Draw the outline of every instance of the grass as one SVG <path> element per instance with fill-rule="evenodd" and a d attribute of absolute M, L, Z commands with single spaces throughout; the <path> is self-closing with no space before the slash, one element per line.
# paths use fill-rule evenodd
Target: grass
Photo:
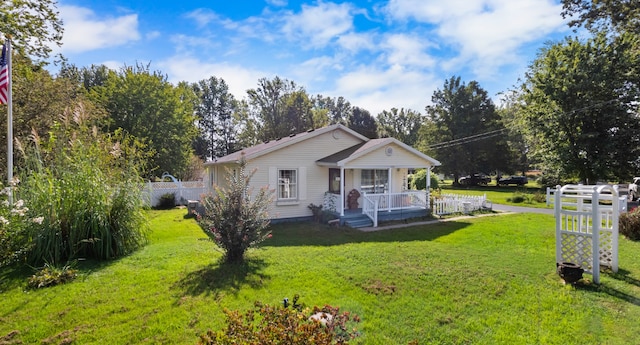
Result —
<path fill-rule="evenodd" d="M 192 219 L 184 219 L 185 210 L 149 211 L 152 231 L 150 244 L 130 256 L 106 263 L 79 262 L 80 276 L 72 283 L 39 290 L 25 290 L 29 270 L 7 269 L 0 272 L 0 343 L 91 344 L 194 344 L 207 329 L 219 329 L 224 325 L 223 308 L 247 310 L 257 300 L 274 305 L 297 293 L 307 305 L 337 305 L 360 316 L 363 320 L 358 326 L 362 333 L 355 343 L 368 344 L 405 344 L 415 339 L 421 344 L 626 344 L 637 340 L 640 334 L 640 244 L 620 239 L 620 272 L 602 274 L 600 286 L 587 283 L 575 287 L 562 284 L 555 271 L 554 218 L 548 215 L 526 214 L 482 217 L 407 228 L 366 233 L 343 228 L 331 228 L 309 223 L 280 224 L 273 227 L 273 238 L 265 242 L 262 249 L 251 251 L 246 264 L 233 266 L 219 265 L 219 254 Z"/>

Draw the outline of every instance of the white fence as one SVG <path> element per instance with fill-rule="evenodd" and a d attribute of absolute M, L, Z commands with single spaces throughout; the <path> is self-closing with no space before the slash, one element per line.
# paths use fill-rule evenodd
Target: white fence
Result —
<path fill-rule="evenodd" d="M 487 206 L 488 202 L 486 198 L 486 194 L 482 196 L 461 195 L 453 194 L 443 194 L 439 197 L 433 199 L 433 214 L 440 216 L 455 213 L 467 213 L 479 210 Z"/>
<path fill-rule="evenodd" d="M 152 207 L 157 206 L 162 195 L 169 194 L 174 194 L 177 205 L 186 205 L 188 200 L 201 200 L 201 195 L 205 193 L 205 189 L 204 182 L 200 181 L 177 181 L 175 182 L 149 182 L 147 183 L 143 192 L 143 197 L 147 204 Z"/>
<path fill-rule="evenodd" d="M 618 207 L 620 213 L 624 213 L 628 211 L 628 187 L 624 186 L 616 185 L 618 193 Z M 546 205 L 549 206 L 554 205 L 555 199 L 555 194 L 556 188 L 546 187 Z M 590 209 L 590 204 L 580 204 L 584 211 L 585 210 Z M 571 206 L 575 207 L 576 205 L 572 204 L 571 201 L 566 200 L 564 206 Z M 579 186 L 584 186 L 582 185 L 576 185 Z"/>

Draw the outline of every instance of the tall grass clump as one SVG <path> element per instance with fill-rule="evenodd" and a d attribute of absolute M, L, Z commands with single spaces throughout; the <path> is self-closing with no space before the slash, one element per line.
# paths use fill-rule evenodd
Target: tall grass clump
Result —
<path fill-rule="evenodd" d="M 142 181 L 138 173 L 141 162 L 140 145 L 120 132 L 110 135 L 100 134 L 95 126 L 88 124 L 81 106 L 53 126 L 48 138 L 43 139 L 33 132 L 30 142 L 24 147 L 20 146 L 24 159 L 22 195 L 28 201 L 33 212 L 43 217 L 41 224 L 33 224 L 29 227 L 31 242 L 28 258 L 31 264 L 46 263 L 60 265 L 75 258 L 111 259 L 128 254 L 146 243 L 146 222 L 141 194 Z"/>

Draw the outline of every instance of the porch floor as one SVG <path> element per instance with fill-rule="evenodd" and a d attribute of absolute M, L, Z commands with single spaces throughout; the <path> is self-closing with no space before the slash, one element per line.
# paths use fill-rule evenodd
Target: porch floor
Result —
<path fill-rule="evenodd" d="M 378 212 L 378 222 L 384 221 L 401 220 L 427 216 L 429 211 L 425 208 L 419 207 L 410 207 L 406 208 L 388 211 L 384 210 Z M 340 216 L 340 224 L 356 228 L 363 227 L 369 227 L 373 225 L 372 221 L 367 216 L 362 213 L 362 208 L 350 209 L 344 211 L 344 216 Z"/>

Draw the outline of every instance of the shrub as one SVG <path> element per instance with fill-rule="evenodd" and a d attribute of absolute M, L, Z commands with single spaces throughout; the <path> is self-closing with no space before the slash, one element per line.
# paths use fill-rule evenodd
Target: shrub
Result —
<path fill-rule="evenodd" d="M 236 263 L 244 261 L 244 254 L 250 247 L 254 247 L 272 235 L 266 230 L 270 222 L 268 211 L 272 201 L 272 192 L 265 188 L 261 188 L 254 196 L 252 190 L 249 186 L 251 178 L 255 172 L 246 173 L 246 161 L 243 154 L 240 162 L 238 174 L 234 174 L 232 170 L 227 171 L 226 177 L 228 188 L 216 186 L 214 192 L 203 197 L 202 203 L 204 214 L 197 214 L 196 219 L 199 225 L 223 252 L 227 263 Z"/>
<path fill-rule="evenodd" d="M 426 181 L 427 169 L 418 169 L 415 173 L 409 176 L 410 182 L 410 187 L 415 190 L 422 190 L 426 189 Z M 439 180 L 435 174 L 431 173 L 430 176 L 430 187 L 433 189 L 439 189 Z"/>
<path fill-rule="evenodd" d="M 175 207 L 176 205 L 175 193 L 165 193 L 160 196 L 158 204 L 156 207 L 158 209 L 171 209 Z"/>
<path fill-rule="evenodd" d="M 21 174 L 25 176 L 22 189 L 23 196 L 35 213 L 43 216 L 41 224 L 30 226 L 28 230 L 31 239 L 28 259 L 31 264 L 36 265 L 47 262 L 54 266 L 79 257 L 101 259 L 108 259 L 125 256 L 146 243 L 146 221 L 141 194 L 142 190 L 142 181 L 138 174 L 140 154 L 138 144 L 120 132 L 110 135 L 100 135 L 94 127 L 82 122 L 82 114 L 74 114 L 73 120 L 64 117 L 62 122 L 54 125 L 47 140 L 42 140 L 35 134 L 27 147 L 20 150 L 26 160 Z"/>
<path fill-rule="evenodd" d="M 67 265 L 61 268 L 57 268 L 47 263 L 44 267 L 36 272 L 28 281 L 28 288 L 35 289 L 63 284 L 74 280 L 77 276 L 77 270 L 72 269 L 70 265 Z"/>
<path fill-rule="evenodd" d="M 517 203 L 521 203 L 525 201 L 526 199 L 525 195 L 519 192 L 516 192 L 512 194 L 512 196 L 506 199 L 509 202 Z"/>
<path fill-rule="evenodd" d="M 18 179 L 14 179 L 11 183 L 9 187 L 3 188 L 0 183 L 0 267 L 23 260 L 28 250 L 30 241 L 27 229 L 32 223 L 39 224 L 43 221 L 43 217 L 30 217 L 30 212 L 22 198 L 10 204 L 9 197 L 10 194 L 16 195 L 17 189 Z"/>
<path fill-rule="evenodd" d="M 625 235 L 628 239 L 636 241 L 640 239 L 640 208 L 635 208 L 630 211 L 626 213 L 621 214 L 619 220 L 619 230 L 620 234 Z"/>
<path fill-rule="evenodd" d="M 311 344 L 318 345 L 345 344 L 360 334 L 348 326 L 350 322 L 359 322 L 358 316 L 345 312 L 340 313 L 339 308 L 327 305 L 322 308 L 316 307 L 309 309 L 297 304 L 297 298 L 294 298 L 293 308 L 289 308 L 282 306 L 275 307 L 256 302 L 254 309 L 248 311 L 243 314 L 237 311 L 225 310 L 227 328 L 218 332 L 209 331 L 200 337 L 198 344 L 253 344 L 257 345 L 284 344 Z"/>
<path fill-rule="evenodd" d="M 533 200 L 538 203 L 546 203 L 546 193 L 543 193 L 539 191 L 536 191 L 533 195 Z"/>

